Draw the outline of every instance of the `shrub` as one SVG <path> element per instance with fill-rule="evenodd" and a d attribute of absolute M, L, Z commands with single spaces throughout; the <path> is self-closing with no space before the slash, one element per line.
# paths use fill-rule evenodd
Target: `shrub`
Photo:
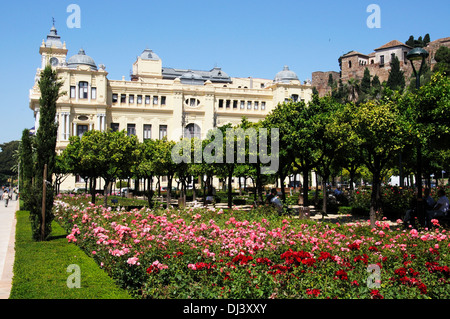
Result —
<path fill-rule="evenodd" d="M 449 238 L 444 230 L 437 229 L 432 233 L 414 230 L 392 229 L 386 222 L 377 222 L 374 230 L 358 223 L 342 226 L 279 217 L 277 213 L 268 206 L 261 206 L 250 211 L 196 208 L 120 211 L 89 204 L 76 207 L 58 201 L 55 208 L 57 219 L 69 233 L 68 240 L 77 244 L 112 276 L 139 298 L 381 298 L 449 298 L 448 284 L 449 275 L 445 267 L 450 261 L 448 252 Z M 377 292 L 367 286 L 368 270 L 369 265 L 378 268 L 382 285 Z M 396 272 L 401 266 L 413 269 L 406 277 L 398 277 Z"/>

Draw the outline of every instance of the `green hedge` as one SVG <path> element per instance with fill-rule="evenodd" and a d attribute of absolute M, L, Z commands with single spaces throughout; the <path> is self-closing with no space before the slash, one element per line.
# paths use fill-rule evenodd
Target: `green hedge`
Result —
<path fill-rule="evenodd" d="M 68 243 L 65 231 L 54 221 L 52 225 L 52 232 L 50 240 L 43 242 L 36 242 L 31 239 L 31 229 L 28 212 L 19 210 L 16 214 L 17 219 L 14 268 L 13 269 L 14 274 L 10 299 L 131 299 L 127 291 L 119 288 L 111 278 L 89 257 L 76 245 Z M 80 270 L 81 288 L 68 288 L 67 281 L 74 272 L 68 272 L 68 267 L 73 264 L 78 265 Z"/>

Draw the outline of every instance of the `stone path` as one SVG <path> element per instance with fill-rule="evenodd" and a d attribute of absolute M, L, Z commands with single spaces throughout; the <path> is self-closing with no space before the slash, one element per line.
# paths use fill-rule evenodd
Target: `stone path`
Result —
<path fill-rule="evenodd" d="M 10 200 L 7 207 L 5 207 L 5 203 L 2 199 L 0 202 L 0 299 L 8 299 L 10 294 L 13 274 L 13 270 L 15 247 L 14 249 L 15 241 L 15 229 L 16 223 L 15 212 L 18 210 L 19 202 L 15 200 Z"/>

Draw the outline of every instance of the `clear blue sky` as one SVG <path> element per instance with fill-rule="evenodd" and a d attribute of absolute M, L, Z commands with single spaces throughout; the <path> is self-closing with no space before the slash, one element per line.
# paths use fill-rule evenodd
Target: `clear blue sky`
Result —
<path fill-rule="evenodd" d="M 232 77 L 258 77 L 271 79 L 286 65 L 296 72 L 301 80 L 311 79 L 312 71 L 339 71 L 338 56 L 353 50 L 368 54 L 378 47 L 394 39 L 404 42 L 412 35 L 419 37 L 429 33 L 432 41 L 450 35 L 450 25 L 448 17 L 450 6 L 449 0 L 408 1 L 400 0 L 347 0 L 343 1 L 263 0 L 174 0 L 154 1 L 150 0 L 104 1 L 92 0 L 40 1 L 2 1 L 0 5 L 1 60 L 0 85 L 0 143 L 20 139 L 23 129 L 34 127 L 33 114 L 28 105 L 29 90 L 32 86 L 36 70 L 40 65 L 39 46 L 48 33 L 54 16 L 58 33 L 66 43 L 69 57 L 77 53 L 81 47 L 99 64 L 105 64 L 109 79 L 121 79 L 124 75 L 128 80 L 132 64 L 138 55 L 146 48 L 150 48 L 162 58 L 163 66 L 179 68 L 208 70 L 217 65 Z M 370 4 L 377 4 L 381 10 L 381 28 L 368 28 L 366 21 L 370 14 L 366 10 Z M 81 28 L 68 28 L 66 22 L 71 13 L 66 10 L 71 3 L 79 5 L 81 12 Z"/>

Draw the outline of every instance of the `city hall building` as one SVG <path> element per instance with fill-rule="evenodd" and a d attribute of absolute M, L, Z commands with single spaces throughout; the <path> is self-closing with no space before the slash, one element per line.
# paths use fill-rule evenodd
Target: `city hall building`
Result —
<path fill-rule="evenodd" d="M 203 71 L 182 68 L 178 69 L 164 67 L 161 58 L 150 49 L 143 50 L 132 66 L 131 79 L 109 79 L 105 66 L 96 64 L 94 59 L 88 55 L 88 50 L 81 49 L 75 54 L 68 56 L 68 51 L 54 25 L 39 49 L 42 65 L 37 69 L 34 86 L 30 91 L 29 107 L 34 111 L 36 132 L 39 125 L 39 102 L 40 94 L 38 82 L 41 71 L 49 64 L 55 69 L 63 83 L 62 91 L 67 93 L 58 99 L 56 119 L 59 123 L 56 149 L 59 154 L 68 144 L 70 136 L 82 136 L 84 132 L 91 130 L 125 130 L 130 135 L 136 135 L 141 142 L 146 139 L 160 139 L 166 136 L 172 140 L 178 140 L 183 137 L 205 137 L 210 129 L 230 123 L 234 125 L 240 123 L 244 115 L 249 121 L 256 122 L 262 119 L 280 103 L 288 100 L 308 102 L 311 98 L 312 88 L 310 81 L 300 81 L 295 73 L 286 66 L 271 79 L 249 78 L 234 78 L 218 67 Z M 66 179 L 60 190 L 68 190 L 86 185 L 77 177 L 73 176 Z"/>

